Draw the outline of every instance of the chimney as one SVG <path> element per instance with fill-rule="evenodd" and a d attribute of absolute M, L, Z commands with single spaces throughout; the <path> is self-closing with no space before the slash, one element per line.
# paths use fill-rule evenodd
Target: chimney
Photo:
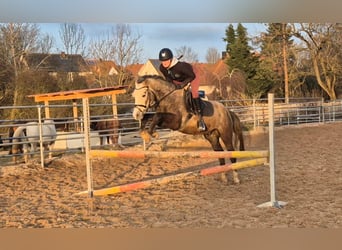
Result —
<path fill-rule="evenodd" d="M 60 58 L 61 57 L 63 59 L 67 58 L 66 57 L 66 56 L 65 52 L 61 52 Z"/>

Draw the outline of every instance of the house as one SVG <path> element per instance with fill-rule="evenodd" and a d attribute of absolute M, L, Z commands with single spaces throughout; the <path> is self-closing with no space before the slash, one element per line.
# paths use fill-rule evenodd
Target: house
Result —
<path fill-rule="evenodd" d="M 78 54 L 69 55 L 62 52 L 63 53 L 57 54 L 35 53 L 26 54 L 22 61 L 27 68 L 34 71 L 44 71 L 49 73 L 50 75 L 55 76 L 59 73 L 66 73 L 70 74 L 71 79 L 73 74 L 77 74 L 80 76 L 87 76 L 92 74 L 88 66 L 82 56 Z"/>
<path fill-rule="evenodd" d="M 145 65 L 142 64 L 133 64 L 126 66 L 126 71 L 128 71 L 131 75 L 133 77 L 137 77 L 141 68 Z"/>
<path fill-rule="evenodd" d="M 119 69 L 116 64 L 112 61 L 104 61 L 100 59 L 86 59 L 85 61 L 89 68 L 97 77 L 106 76 L 111 76 L 118 75 L 119 73 Z"/>
<path fill-rule="evenodd" d="M 199 78 L 200 85 L 199 89 L 205 91 L 205 94 L 210 98 L 212 98 L 214 95 L 215 97 L 216 88 L 216 84 L 215 79 L 212 73 L 208 67 L 208 64 L 200 63 L 194 63 L 192 65 L 197 78 Z"/>
<path fill-rule="evenodd" d="M 162 74 L 159 69 L 160 61 L 157 59 L 149 59 L 140 69 L 138 72 L 138 76 L 149 75 L 162 75 Z"/>
<path fill-rule="evenodd" d="M 92 88 L 101 87 L 107 87 L 117 85 L 118 81 L 120 69 L 113 61 L 106 61 L 99 59 L 86 59 L 85 61 L 93 75 L 93 80 L 92 78 L 91 86 Z"/>

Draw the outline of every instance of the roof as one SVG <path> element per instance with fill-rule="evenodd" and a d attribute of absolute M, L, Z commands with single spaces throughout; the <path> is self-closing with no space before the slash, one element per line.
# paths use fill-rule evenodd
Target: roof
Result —
<path fill-rule="evenodd" d="M 24 62 L 26 66 L 33 70 L 41 70 L 51 72 L 90 72 L 89 68 L 82 56 L 78 54 L 67 54 L 63 53 L 59 54 L 35 53 L 31 53 L 24 56 Z"/>
<path fill-rule="evenodd" d="M 161 62 L 157 59 L 149 59 L 140 69 L 138 73 L 138 75 L 155 74 L 162 75 L 162 74 L 159 69 L 160 63 Z"/>
<path fill-rule="evenodd" d="M 134 64 L 126 66 L 126 70 L 128 70 L 133 76 L 137 76 L 138 74 L 138 73 L 143 66 L 143 64 Z"/>
<path fill-rule="evenodd" d="M 114 62 L 112 61 L 106 61 L 94 59 L 88 59 L 87 58 L 86 63 L 93 72 L 97 74 L 104 75 L 113 75 L 118 74 L 118 68 Z"/>
<path fill-rule="evenodd" d="M 92 97 L 96 97 L 109 95 L 125 93 L 126 91 L 127 86 L 117 86 L 113 87 L 99 88 L 87 89 L 75 90 L 56 92 L 40 94 L 30 95 L 27 97 L 33 97 L 35 100 L 35 102 L 47 101 L 68 100 L 85 98 Z"/>

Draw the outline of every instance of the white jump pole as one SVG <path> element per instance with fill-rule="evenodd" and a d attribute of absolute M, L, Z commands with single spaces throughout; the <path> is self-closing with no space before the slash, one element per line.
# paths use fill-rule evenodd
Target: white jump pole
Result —
<path fill-rule="evenodd" d="M 269 118 L 268 116 L 269 122 L 269 157 L 270 179 L 270 201 L 262 204 L 258 205 L 258 207 L 268 207 L 272 206 L 273 207 L 280 208 L 287 204 L 285 203 L 287 202 L 277 201 L 276 199 L 276 195 L 275 174 L 275 155 L 274 134 L 274 94 L 269 92 L 268 97 L 268 110 Z"/>

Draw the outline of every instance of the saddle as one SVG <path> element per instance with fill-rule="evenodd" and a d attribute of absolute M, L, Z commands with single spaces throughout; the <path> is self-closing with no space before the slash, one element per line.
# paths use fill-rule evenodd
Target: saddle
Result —
<path fill-rule="evenodd" d="M 183 99 L 184 97 L 184 102 L 186 109 L 190 116 L 194 115 L 195 113 L 195 108 L 193 99 L 190 85 L 189 87 L 182 89 L 184 90 Z M 200 104 L 203 111 L 204 105 L 202 99 L 205 95 L 204 91 L 200 90 L 199 89 Z"/>

